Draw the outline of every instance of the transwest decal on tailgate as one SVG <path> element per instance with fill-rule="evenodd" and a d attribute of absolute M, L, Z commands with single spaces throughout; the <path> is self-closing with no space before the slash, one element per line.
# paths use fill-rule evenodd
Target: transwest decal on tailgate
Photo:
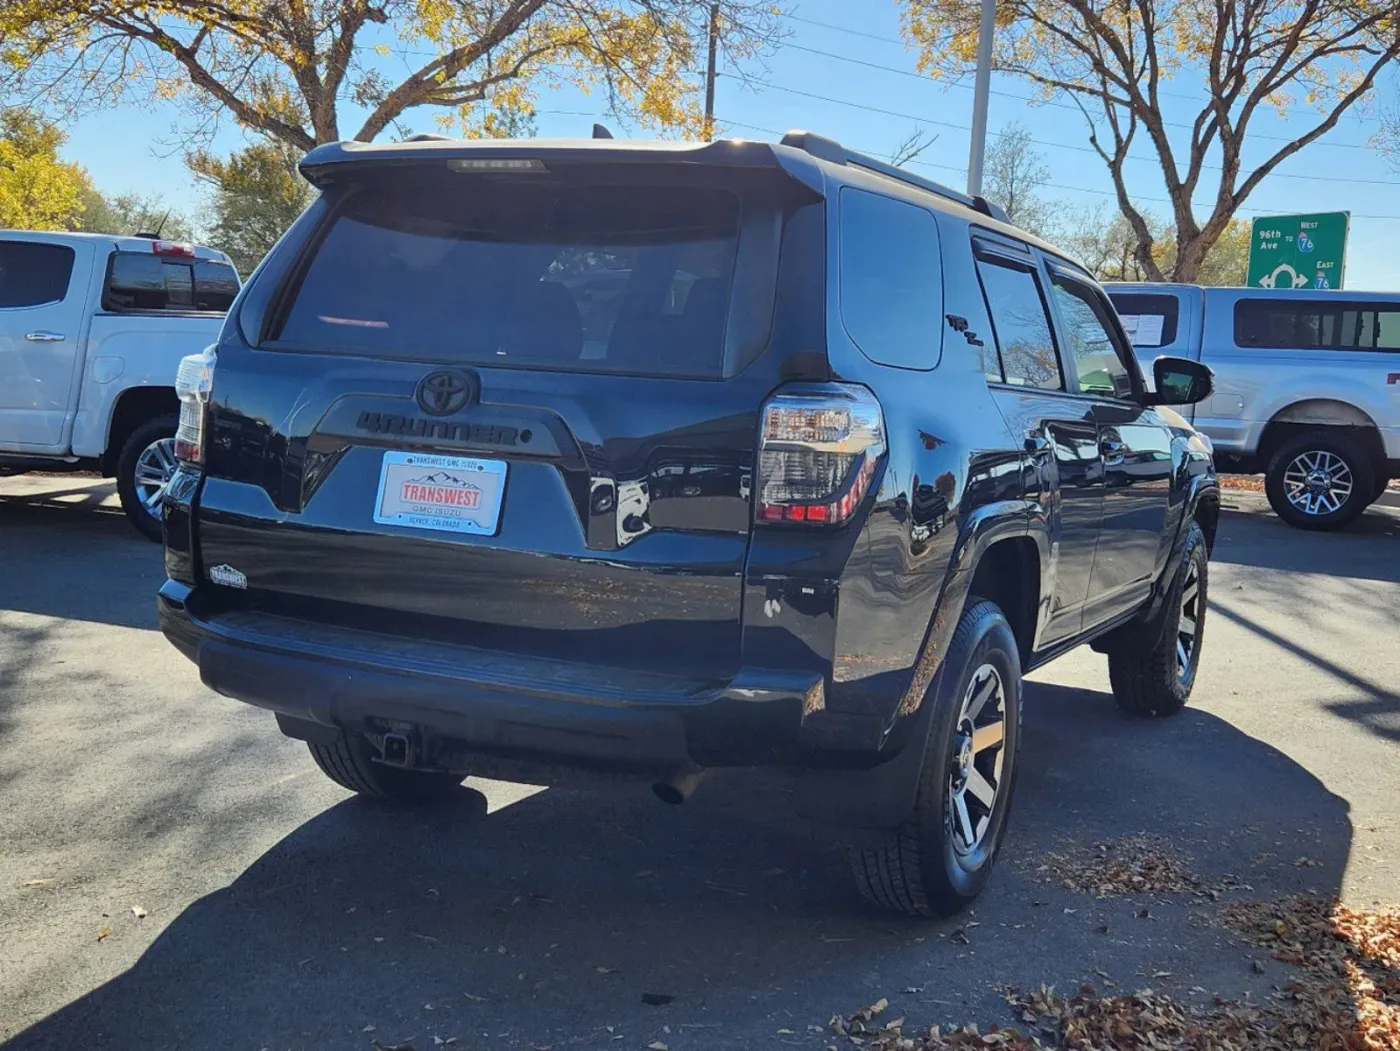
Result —
<path fill-rule="evenodd" d="M 507 465 L 503 462 L 392 451 L 384 453 L 373 518 L 375 522 L 413 528 L 490 535 L 497 531 Z"/>

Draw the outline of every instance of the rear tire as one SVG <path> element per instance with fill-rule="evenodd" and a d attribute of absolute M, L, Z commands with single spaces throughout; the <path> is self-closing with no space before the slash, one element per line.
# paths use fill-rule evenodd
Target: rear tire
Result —
<path fill-rule="evenodd" d="M 894 843 L 875 849 L 851 849 L 850 862 L 860 894 L 876 905 L 913 916 L 932 917 L 953 915 L 974 900 L 988 881 L 1006 829 L 1016 776 L 1019 745 L 1021 681 L 1019 657 L 1014 636 L 1002 612 L 994 603 L 970 597 L 952 638 L 945 661 L 924 702 L 933 706 L 913 813 L 898 830 Z M 990 807 L 984 800 L 990 788 Z"/>
<path fill-rule="evenodd" d="M 1176 575 L 1167 599 L 1160 632 L 1145 630 L 1125 638 L 1109 652 L 1110 683 L 1115 699 L 1122 710 L 1138 716 L 1165 716 L 1177 713 L 1188 702 L 1198 670 L 1208 598 L 1208 545 L 1199 524 L 1192 521 Z"/>
<path fill-rule="evenodd" d="M 447 798 L 459 791 L 463 777 L 448 773 L 416 771 L 387 766 L 373 761 L 377 751 L 363 735 L 342 733 L 333 745 L 307 742 L 312 757 L 325 775 L 340 786 L 364 796 L 385 801 L 412 803 L 427 803 Z"/>
<path fill-rule="evenodd" d="M 168 414 L 151 419 L 136 428 L 123 445 L 117 460 L 116 484 L 121 505 L 132 525 L 147 538 L 158 543 L 162 541 L 162 524 L 161 505 L 165 488 L 158 484 L 157 474 L 164 471 L 166 484 L 175 469 L 173 440 L 178 424 L 178 415 Z M 147 498 L 153 491 L 159 494 L 152 510 Z"/>
<path fill-rule="evenodd" d="M 1344 430 L 1336 428 L 1321 428 L 1298 434 L 1284 442 L 1270 458 L 1266 473 L 1265 490 L 1271 507 L 1282 520 L 1298 529 L 1327 530 L 1340 528 L 1355 520 L 1378 494 L 1375 466 L 1364 447 Z"/>

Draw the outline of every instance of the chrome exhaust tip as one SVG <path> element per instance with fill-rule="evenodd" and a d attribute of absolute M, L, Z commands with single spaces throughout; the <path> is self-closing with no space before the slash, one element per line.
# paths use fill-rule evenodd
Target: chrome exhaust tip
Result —
<path fill-rule="evenodd" d="M 653 792 L 661 801 L 669 805 L 678 806 L 684 803 L 692 794 L 704 776 L 704 771 L 698 767 L 682 772 L 665 781 L 656 782 L 653 786 Z"/>

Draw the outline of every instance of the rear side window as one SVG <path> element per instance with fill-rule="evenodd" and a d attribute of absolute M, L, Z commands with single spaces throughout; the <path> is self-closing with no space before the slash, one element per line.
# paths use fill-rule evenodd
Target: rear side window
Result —
<path fill-rule="evenodd" d="M 979 258 L 977 265 L 993 323 L 1004 382 L 1011 385 L 1056 390 L 1064 389 L 1051 326 L 1037 276 L 1033 271 L 987 258 Z"/>
<path fill-rule="evenodd" d="M 70 247 L 29 242 L 0 241 L 0 309 L 29 307 L 62 301 L 66 295 L 76 256 Z"/>
<path fill-rule="evenodd" d="M 1340 301 L 1266 299 L 1242 299 L 1235 304 L 1235 343 L 1242 348 L 1359 350 L 1400 352 L 1400 303 L 1367 303 Z"/>
<path fill-rule="evenodd" d="M 671 185 L 601 185 L 495 181 L 474 192 L 426 178 L 420 185 L 404 179 L 356 194 L 343 203 L 311 261 L 275 339 L 295 349 L 338 349 L 384 356 L 480 364 L 713 378 L 721 375 L 740 218 L 740 198 L 723 188 Z"/>
<path fill-rule="evenodd" d="M 152 253 L 118 252 L 111 257 L 103 298 L 103 309 L 116 312 L 131 311 L 226 312 L 239 290 L 237 275 L 230 265 L 206 260 L 164 257 Z"/>
<path fill-rule="evenodd" d="M 1126 293 L 1113 292 L 1109 294 L 1132 346 L 1151 349 L 1171 345 L 1176 341 L 1179 323 L 1180 303 L 1176 296 L 1162 294 Z"/>
<path fill-rule="evenodd" d="M 868 358 L 879 363 L 902 368 L 928 370 L 939 364 L 942 334 L 942 291 L 940 246 L 937 222 L 927 209 L 872 193 L 845 187 L 840 195 L 840 309 L 844 328 Z"/>

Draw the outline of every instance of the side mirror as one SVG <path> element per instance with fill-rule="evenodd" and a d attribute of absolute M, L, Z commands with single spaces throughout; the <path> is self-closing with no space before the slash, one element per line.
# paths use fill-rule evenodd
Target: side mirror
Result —
<path fill-rule="evenodd" d="M 1213 373 L 1211 369 L 1195 361 L 1179 357 L 1161 356 L 1153 362 L 1155 392 L 1148 395 L 1146 403 L 1157 405 L 1189 405 L 1199 403 L 1211 395 L 1213 391 Z"/>

